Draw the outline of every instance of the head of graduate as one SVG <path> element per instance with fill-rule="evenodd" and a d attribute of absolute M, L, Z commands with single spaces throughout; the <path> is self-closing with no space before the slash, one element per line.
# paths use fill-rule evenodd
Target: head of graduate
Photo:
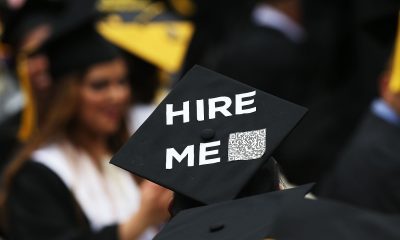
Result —
<path fill-rule="evenodd" d="M 51 132 L 59 131 L 72 142 L 82 141 L 81 136 L 89 136 L 107 140 L 111 152 L 116 151 L 126 139 L 125 122 L 125 114 L 129 105 L 130 96 L 129 83 L 127 79 L 127 68 L 118 50 L 98 34 L 91 23 L 64 36 L 58 36 L 48 42 L 43 49 L 50 61 L 50 73 L 55 82 L 52 100 L 48 109 L 46 129 L 52 127 Z"/>
<path fill-rule="evenodd" d="M 127 68 L 119 53 L 118 49 L 102 38 L 96 31 L 93 25 L 89 24 L 64 34 L 60 34 L 49 39 L 40 50 L 49 58 L 50 73 L 54 83 L 51 86 L 51 95 L 47 104 L 42 125 L 38 131 L 18 155 L 6 175 L 6 183 L 12 181 L 12 177 L 35 150 L 47 144 L 58 143 L 65 141 L 86 152 L 94 159 L 98 159 L 106 155 L 110 156 L 119 149 L 128 137 L 126 126 L 125 117 L 130 101 L 130 88 L 127 79 Z"/>

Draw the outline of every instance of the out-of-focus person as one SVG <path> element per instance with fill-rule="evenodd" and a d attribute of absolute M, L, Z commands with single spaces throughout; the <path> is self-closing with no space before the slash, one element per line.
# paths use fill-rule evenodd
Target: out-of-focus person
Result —
<path fill-rule="evenodd" d="M 187 52 L 183 66 L 182 72 L 185 73 L 192 68 L 196 64 L 204 66 L 211 67 L 209 64 L 210 57 L 213 58 L 213 54 L 215 51 L 219 51 L 220 47 L 224 45 L 231 35 L 249 22 L 249 15 L 251 14 L 251 10 L 257 0 L 239 0 L 235 1 L 225 0 L 180 0 L 164 0 L 162 1 L 167 2 L 171 9 L 187 19 L 193 21 L 195 27 L 195 31 Z"/>
<path fill-rule="evenodd" d="M 392 90 L 389 86 L 393 68 L 399 68 L 399 66 L 395 65 L 391 61 L 388 67 L 380 79 L 380 98 L 374 101 L 371 105 L 370 110 L 364 117 L 351 141 L 339 159 L 337 165 L 323 180 L 318 188 L 318 195 L 321 197 L 329 198 L 349 203 L 361 207 L 392 214 L 396 214 L 400 213 L 400 193 L 398 190 L 400 186 L 400 93 Z"/>
<path fill-rule="evenodd" d="M 168 216 L 167 206 L 171 197 L 171 192 L 145 180 L 138 186 L 130 174 L 108 164 L 111 157 L 127 139 L 127 132 L 125 118 L 130 96 L 129 84 L 126 78 L 127 67 L 116 49 L 97 34 L 92 24 L 88 24 L 63 35 L 54 38 L 48 41 L 43 49 L 50 61 L 50 71 L 54 82 L 51 86 L 51 99 L 44 115 L 43 126 L 40 131 L 21 151 L 5 173 L 2 201 L 5 220 L 5 231 L 8 238 L 15 239 L 149 239 L 155 236 L 157 226 L 166 220 Z"/>
<path fill-rule="evenodd" d="M 302 0 L 303 16 L 302 24 L 306 32 L 305 50 L 307 57 L 303 60 L 308 62 L 311 74 L 306 103 L 298 102 L 309 109 L 308 113 L 299 125 L 283 143 L 275 156 L 283 167 L 289 181 L 298 184 L 319 181 L 336 163 L 338 157 L 345 147 L 370 103 L 377 95 L 376 86 L 376 79 L 383 69 L 389 53 L 386 48 L 377 43 L 366 33 L 364 28 L 367 18 L 358 18 L 357 16 L 362 14 L 371 17 L 378 17 L 386 14 L 394 6 L 389 3 L 398 1 L 388 0 L 379 1 L 371 0 L 366 1 L 352 0 L 324 0 L 318 1 Z M 381 29 L 385 29 L 388 25 L 383 24 Z"/>
<path fill-rule="evenodd" d="M 301 25 L 301 10 L 300 1 L 296 0 L 265 0 L 258 3 L 253 10 L 252 15 L 252 23 L 243 31 L 239 32 L 229 40 L 217 55 L 214 69 L 233 78 L 277 96 L 300 104 L 304 101 L 308 87 L 306 73 L 305 61 L 301 46 L 305 37 L 305 33 Z"/>
<path fill-rule="evenodd" d="M 167 1 L 136 0 L 130 1 L 117 0 L 113 1 L 103 0 L 99 2 L 98 9 L 103 13 L 108 15 L 98 25 L 99 32 L 108 40 L 123 50 L 123 54 L 129 69 L 128 78 L 130 81 L 132 92 L 132 105 L 130 109 L 130 120 L 128 120 L 128 128 L 132 134 L 149 116 L 163 98 L 173 82 L 179 77 L 183 61 L 191 38 L 194 30 L 192 22 L 184 19 L 179 15 L 171 10 Z M 174 3 L 186 5 L 189 1 L 178 1 Z"/>
<path fill-rule="evenodd" d="M 298 104 L 305 104 L 310 87 L 309 68 L 307 64 L 307 58 L 304 52 L 304 44 L 306 37 L 306 33 L 302 26 L 302 12 L 301 1 L 295 0 L 264 0 L 259 2 L 253 9 L 248 25 L 233 35 L 220 50 L 214 53 L 214 57 L 209 57 L 215 62 L 209 61 L 211 68 L 215 70 L 249 85 Z M 289 160 L 282 161 L 281 156 L 273 154 L 282 167 L 283 173 L 287 174 L 286 167 L 294 164 L 294 160 Z M 292 172 L 288 179 L 293 180 Z M 295 173 L 299 175 L 305 173 Z"/>
<path fill-rule="evenodd" d="M 5 166 L 20 144 L 27 140 L 35 129 L 38 118 L 41 115 L 46 104 L 47 91 L 51 83 L 48 71 L 48 65 L 47 58 L 42 54 L 27 55 L 34 50 L 44 42 L 50 36 L 52 29 L 52 24 L 57 13 L 60 13 L 63 8 L 61 2 L 57 1 L 36 1 L 28 0 L 22 1 L 18 5 L 12 4 L 12 1 L 1 1 L 0 6 L 1 18 L 3 25 L 3 30 L 1 38 L 1 43 L 8 53 L 3 63 L 5 67 L 9 68 L 13 83 L 18 87 L 19 97 L 15 99 L 22 102 L 16 105 L 14 110 L 10 112 L 0 124 L 1 158 L 1 165 Z"/>

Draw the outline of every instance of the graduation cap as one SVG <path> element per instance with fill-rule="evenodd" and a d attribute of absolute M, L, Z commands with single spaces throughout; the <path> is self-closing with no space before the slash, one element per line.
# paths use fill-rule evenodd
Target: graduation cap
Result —
<path fill-rule="evenodd" d="M 51 29 L 53 23 L 64 7 L 64 1 L 54 0 L 26 0 L 19 6 L 12 6 L 10 2 L 6 1 L 1 1 L 0 4 L 1 18 L 3 25 L 2 37 L 1 41 L 9 46 L 11 50 L 15 51 L 12 57 L 16 59 L 11 59 L 11 65 L 15 64 L 15 68 L 20 84 L 21 91 L 25 99 L 25 106 L 21 115 L 21 121 L 17 136 L 20 141 L 25 141 L 31 137 L 36 127 L 36 107 L 33 100 L 33 95 L 28 73 L 27 58 L 25 51 L 38 47 L 39 42 L 35 42 L 32 46 L 27 46 L 31 49 L 24 49 L 24 51 L 20 51 L 20 45 L 32 30 L 42 25 L 48 25 Z"/>
<path fill-rule="evenodd" d="M 389 87 L 391 91 L 395 93 L 399 93 L 400 91 L 400 24 L 398 24 L 397 29 L 397 34 L 395 43 L 393 59 L 392 72 L 391 78 L 389 83 Z M 400 14 L 399 17 L 398 21 L 400 22 Z"/>
<path fill-rule="evenodd" d="M 32 54 L 41 53 L 46 54 L 49 59 L 50 65 L 50 71 L 54 80 L 66 74 L 76 72 L 80 73 L 92 65 L 98 63 L 107 61 L 119 56 L 119 52 L 116 47 L 104 39 L 96 30 L 96 22 L 100 19 L 101 15 L 96 9 L 96 0 L 90 0 L 85 1 L 75 0 L 70 0 L 59 20 L 54 25 L 54 29 L 49 39 L 39 48 Z"/>
<path fill-rule="evenodd" d="M 304 116 L 306 109 L 261 91 L 220 74 L 199 66 L 195 66 L 190 70 L 161 103 L 152 114 L 112 159 L 111 163 L 149 180 L 202 203 L 208 204 L 236 198 L 246 184 L 269 158 L 274 150 Z"/>
<path fill-rule="evenodd" d="M 89 67 L 97 63 L 109 61 L 119 56 L 119 51 L 112 44 L 108 42 L 97 33 L 95 28 L 92 24 L 88 24 L 79 28 L 69 33 L 51 40 L 45 44 L 41 50 L 43 52 L 48 56 L 50 64 L 50 72 L 54 81 L 67 74 L 74 73 L 81 73 Z"/>
<path fill-rule="evenodd" d="M 36 108 L 32 93 L 28 74 L 27 61 L 28 57 L 40 53 L 46 53 L 50 59 L 53 76 L 58 77 L 58 74 L 65 74 L 61 71 L 71 70 L 75 67 L 83 67 L 100 61 L 102 56 L 98 55 L 104 54 L 108 48 L 101 49 L 102 46 L 96 44 L 95 38 L 91 31 L 86 32 L 80 36 L 79 30 L 82 26 L 89 25 L 89 22 L 93 23 L 98 17 L 95 7 L 96 0 L 87 0 L 83 1 L 77 0 L 41 0 L 37 1 L 29 0 L 25 4 L 23 9 L 27 8 L 27 11 L 20 10 L 10 19 L 15 19 L 18 23 L 20 18 L 25 19 L 26 11 L 30 12 L 32 10 L 28 6 L 32 6 L 35 14 L 43 15 L 45 21 L 51 25 L 50 36 L 41 45 L 27 51 L 19 52 L 16 64 L 16 69 L 22 90 L 27 100 L 21 119 L 21 126 L 18 132 L 18 137 L 21 141 L 25 141 L 33 135 L 36 125 Z M 43 1 L 63 6 L 52 11 L 53 8 L 47 9 L 50 13 L 49 17 L 43 13 L 42 5 Z M 72 41 L 63 41 L 76 31 L 74 37 L 69 37 Z M 98 52 L 92 50 L 97 46 L 97 50 L 102 49 Z M 91 56 L 81 54 L 85 52 Z M 93 40 L 93 43 L 87 43 Z M 40 11 L 36 11 L 37 7 Z M 89 49 L 85 48 L 89 45 Z M 58 45 L 65 44 L 65 46 Z"/>
<path fill-rule="evenodd" d="M 122 49 L 143 59 L 148 62 L 169 73 L 176 73 L 180 68 L 184 58 L 192 35 L 194 30 L 192 23 L 183 20 L 171 13 L 167 12 L 163 4 L 159 2 L 146 5 L 141 9 L 135 9 L 132 11 L 122 11 L 113 13 L 103 21 L 99 23 L 98 28 L 99 32 L 107 39 Z"/>
<path fill-rule="evenodd" d="M 58 0 L 27 0 L 22 4 L 24 5 L 14 8 L 4 1 L 0 5 L 1 18 L 3 25 L 2 42 L 10 45 L 16 48 L 20 43 L 25 36 L 36 27 L 42 24 L 52 24 L 55 20 L 58 14 L 62 11 L 65 6 L 64 1 Z"/>
<path fill-rule="evenodd" d="M 388 215 L 370 211 L 342 203 L 328 200 L 317 200 L 301 199 L 299 198 L 292 201 L 287 201 L 282 204 L 279 212 L 274 218 L 274 224 L 270 227 L 269 234 L 272 238 L 282 240 L 290 240 L 294 239 L 299 240 L 319 239 L 334 240 L 341 239 L 346 240 L 361 239 L 366 240 L 385 239 L 389 240 L 400 239 L 399 223 L 400 219 L 399 215 Z M 266 215 L 265 218 L 270 218 Z"/>
<path fill-rule="evenodd" d="M 309 184 L 303 186 L 287 190 L 271 192 L 270 193 L 258 195 L 211 205 L 203 207 L 194 208 L 187 210 L 181 212 L 168 223 L 154 239 L 157 240 L 176 239 L 209 240 L 216 239 L 220 240 L 227 239 L 256 240 L 260 240 L 266 238 L 269 234 L 277 216 L 281 212 L 281 208 L 286 202 L 289 204 L 298 199 L 302 199 L 310 191 L 313 184 Z"/>
<path fill-rule="evenodd" d="M 311 191 L 312 183 L 288 190 L 278 191 L 196 208 L 183 211 L 170 221 L 155 238 L 155 240 L 174 239 L 191 239 L 195 240 L 224 239 L 259 240 L 264 239 L 295 240 L 325 239 L 329 240 L 346 239 L 350 240 L 357 239 L 399 239 L 400 232 L 398 228 L 399 216 L 382 214 L 365 210 L 341 203 L 327 200 L 311 200 L 303 197 Z"/>

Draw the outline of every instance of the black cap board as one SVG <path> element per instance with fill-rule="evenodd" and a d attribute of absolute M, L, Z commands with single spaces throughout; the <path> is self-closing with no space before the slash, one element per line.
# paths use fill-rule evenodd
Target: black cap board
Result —
<path fill-rule="evenodd" d="M 77 72 L 80 73 L 85 70 L 90 66 L 99 63 L 110 60 L 120 55 L 118 49 L 99 35 L 96 29 L 96 22 L 100 19 L 101 15 L 96 10 L 96 0 L 87 0 L 83 1 L 77 0 L 69 0 L 65 2 L 64 9 L 57 19 L 53 24 L 53 28 L 50 37 L 37 49 L 31 53 L 32 55 L 40 53 L 44 53 L 48 57 L 50 64 L 50 70 L 53 80 L 56 80 L 64 75 Z"/>
<path fill-rule="evenodd" d="M 306 113 L 306 109 L 246 85 L 220 74 L 199 66 L 195 66 L 190 70 L 161 103 L 153 113 L 112 159 L 111 163 L 181 194 L 198 201 L 207 204 L 234 199 L 253 175 L 257 172 L 261 165 L 268 160 L 274 150 L 296 125 Z"/>
<path fill-rule="evenodd" d="M 54 23 L 58 15 L 64 10 L 65 6 L 65 0 L 26 0 L 21 6 L 17 7 L 13 7 L 6 1 L 0 1 L 0 12 L 4 30 L 2 36 L 2 41 L 15 47 L 16 47 L 25 36 L 28 33 L 37 26 L 44 24 L 50 24 Z"/>
<path fill-rule="evenodd" d="M 228 201 L 207 206 L 194 208 L 187 210 L 181 212 L 169 222 L 155 238 L 155 240 L 163 240 L 172 239 L 177 240 L 181 239 L 204 240 L 210 240 L 214 239 L 223 240 L 233 239 L 248 240 L 260 240 L 266 238 L 273 225 L 277 215 L 281 212 L 280 208 L 286 202 L 290 202 L 304 198 L 306 194 L 310 191 L 313 184 L 309 184 L 292 189 L 272 192 L 235 200 Z"/>
<path fill-rule="evenodd" d="M 358 208 L 342 203 L 326 200 L 311 200 L 304 197 L 311 189 L 312 183 L 299 187 L 282 191 L 278 191 L 201 207 L 189 209 L 181 212 L 167 224 L 155 238 L 155 240 L 183 239 L 200 240 L 210 240 L 214 239 L 223 240 L 233 239 L 248 240 L 274 239 L 281 240 L 318 240 L 322 239 L 331 240 L 341 239 L 346 240 L 361 239 L 365 240 L 386 239 L 390 240 L 399 239 L 400 235 L 398 224 L 400 219 L 399 215 L 387 215 Z"/>
<path fill-rule="evenodd" d="M 281 205 L 280 212 L 276 215 L 273 226 L 270 229 L 269 234 L 272 238 L 282 240 L 290 240 L 294 239 L 299 240 L 319 239 L 330 240 L 338 240 L 336 239 L 349 240 L 357 239 L 370 240 L 380 239 L 391 240 L 400 239 L 400 227 L 399 229 L 400 215 L 391 214 L 384 214 L 363 209 L 342 203 L 328 200 L 321 200 L 297 199 L 294 201 L 286 202 Z"/>
<path fill-rule="evenodd" d="M 51 39 L 47 42 L 44 45 L 40 51 L 44 53 L 48 56 L 50 64 L 50 72 L 53 79 L 54 80 L 71 73 L 81 73 L 93 64 L 109 61 L 119 56 L 120 55 L 118 49 L 101 37 L 97 32 L 93 24 L 89 23 L 79 27 L 70 32 Z"/>

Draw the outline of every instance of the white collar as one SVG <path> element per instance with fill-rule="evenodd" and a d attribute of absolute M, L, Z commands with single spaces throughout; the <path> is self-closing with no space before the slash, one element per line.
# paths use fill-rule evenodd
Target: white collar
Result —
<path fill-rule="evenodd" d="M 262 26 L 269 27 L 278 30 L 284 34 L 290 39 L 295 42 L 301 41 L 305 37 L 305 33 L 301 26 L 291 19 L 286 15 L 277 9 L 267 4 L 264 3 L 257 5 L 253 12 L 252 17 L 253 15 L 253 20 L 257 25 Z"/>
<path fill-rule="evenodd" d="M 58 144 L 52 144 L 39 149 L 33 152 L 32 157 L 33 161 L 41 163 L 58 175 L 67 187 L 73 194 L 89 221 L 93 230 L 96 231 L 108 225 L 121 223 L 126 220 L 140 208 L 140 190 L 129 173 L 110 164 L 105 159 L 101 173 L 97 168 L 87 153 L 78 150 L 66 141 Z M 149 229 L 139 239 L 151 239 L 155 234 L 154 229 Z"/>

